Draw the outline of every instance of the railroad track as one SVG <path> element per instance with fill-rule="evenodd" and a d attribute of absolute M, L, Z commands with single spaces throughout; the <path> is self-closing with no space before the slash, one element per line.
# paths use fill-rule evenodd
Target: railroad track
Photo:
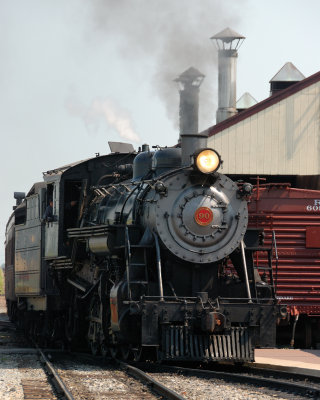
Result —
<path fill-rule="evenodd" d="M 196 398 L 232 398 L 232 394 L 219 397 L 215 391 L 221 380 L 231 390 L 233 386 L 237 388 L 237 395 L 244 386 L 256 388 L 263 394 L 265 389 L 271 390 L 270 397 L 286 393 L 287 398 L 300 398 L 297 396 L 320 398 L 320 379 L 300 375 L 270 370 L 246 367 L 237 369 L 220 366 L 218 370 L 140 363 L 128 364 L 124 362 L 98 359 L 88 354 L 84 355 L 74 353 L 69 356 L 58 351 L 50 351 L 51 357 L 47 356 L 48 350 L 44 350 L 37 349 L 42 367 L 46 370 L 46 377 L 39 379 L 30 379 L 30 376 L 21 380 L 22 387 L 25 400 L 32 400 L 36 398 L 45 400 L 64 399 L 93 399 L 98 398 L 103 399 L 115 398 L 146 399 L 186 399 L 191 398 L 192 390 L 188 387 L 190 379 L 198 378 L 197 383 L 194 379 L 194 386 L 200 386 L 210 381 L 212 386 L 208 390 L 207 397 L 192 397 Z M 100 368 L 100 373 L 97 377 L 97 371 L 92 372 L 88 369 L 86 376 L 76 376 L 75 370 L 80 369 L 87 371 L 85 367 L 78 368 L 80 361 L 69 367 L 61 365 L 68 362 L 68 358 L 75 360 L 81 358 Z M 15 354 L 21 353 L 21 358 L 29 357 L 24 366 L 26 370 L 31 359 L 37 362 L 32 348 L 17 348 L 13 349 L 7 348 L 8 352 Z M 113 381 L 113 388 L 106 390 L 98 397 L 90 391 L 91 382 L 99 379 L 101 386 L 109 387 L 108 379 Z M 8 328 L 4 331 L 15 333 L 10 323 L 0 321 L 0 328 Z M 165 374 L 175 377 L 173 385 L 164 378 Z M 83 387 L 77 388 L 78 383 Z M 124 375 L 121 377 L 120 369 Z M 131 382 L 129 376 L 134 378 Z M 11 340 L 7 341 L 11 346 Z M 14 338 L 12 342 L 17 343 Z M 244 394 L 241 398 L 246 398 Z"/>
<path fill-rule="evenodd" d="M 223 371 L 224 365 L 217 370 L 211 370 L 199 368 L 189 368 L 178 366 L 173 366 L 145 363 L 134 363 L 129 364 L 116 359 L 116 363 L 129 374 L 142 381 L 151 388 L 155 392 L 167 399 L 180 399 L 197 398 L 189 392 L 185 381 L 178 385 L 172 385 L 167 382 L 163 383 L 161 375 L 168 373 L 177 376 L 176 383 L 179 381 L 179 377 L 183 376 L 188 377 L 199 377 L 202 381 L 207 380 L 212 382 L 214 388 L 217 381 L 223 381 L 233 384 L 240 384 L 244 386 L 255 387 L 263 393 L 266 388 L 271 398 L 278 394 L 280 396 L 285 394 L 287 399 L 304 397 L 315 398 L 320 398 L 320 379 L 314 378 L 310 378 L 306 382 L 306 376 L 295 374 L 269 370 L 246 367 L 232 367 L 227 371 Z M 199 398 L 212 399 L 221 398 L 215 395 L 213 388 L 212 392 L 208 392 L 206 397 L 199 396 Z M 89 355 L 80 356 L 97 363 L 97 360 Z M 103 363 L 100 359 L 99 364 L 103 367 Z M 243 390 L 237 386 L 237 391 Z M 278 376 L 275 379 L 274 375 Z"/>
<path fill-rule="evenodd" d="M 180 400 L 194 398 L 204 399 L 239 398 L 247 399 L 258 398 L 269 399 L 273 398 L 298 399 L 307 397 L 320 398 L 320 387 L 319 380 L 312 378 L 305 381 L 306 377 L 276 371 L 247 368 L 243 368 L 226 371 L 222 370 L 214 370 L 142 363 L 133 363 L 133 365 L 120 361 L 98 359 L 88 354 L 67 354 L 59 352 L 53 352 L 46 356 L 44 351 L 37 349 L 42 367 L 45 369 L 50 386 L 46 379 L 25 379 L 21 381 L 25 400 L 38 399 L 46 400 L 65 399 L 84 399 L 88 400 L 101 399 L 120 399 L 124 398 L 137 399 L 167 399 Z M 199 390 L 200 395 L 194 391 L 196 386 Z M 249 393 L 248 398 L 245 393 Z"/>
<path fill-rule="evenodd" d="M 43 367 L 47 374 L 49 381 L 53 387 L 55 391 L 53 392 L 57 394 L 57 398 L 62 399 L 71 400 L 75 400 L 75 399 L 59 374 L 56 369 L 43 352 L 40 348 L 37 348 L 40 357 L 40 361 Z M 50 393 L 43 392 L 40 387 L 40 391 L 36 387 L 36 395 L 43 396 Z M 39 398 L 44 399 L 44 397 L 31 397 L 32 399 Z M 25 393 L 25 388 L 24 391 Z"/>
<path fill-rule="evenodd" d="M 121 399 L 125 398 L 136 399 L 154 399 L 185 400 L 185 398 L 140 369 L 121 361 L 111 359 L 107 360 L 98 359 L 90 355 L 76 353 L 68 355 L 60 352 L 56 352 L 46 357 L 43 351 L 38 349 L 41 359 L 51 383 L 54 387 L 59 399 L 87 399 L 92 400 L 96 398 L 103 399 Z M 92 371 L 88 368 L 81 366 L 80 360 L 91 363 L 95 368 Z M 90 386 L 94 387 L 98 379 L 100 388 L 97 393 L 90 389 Z M 103 386 L 109 389 L 98 392 Z M 100 367 L 101 371 L 97 372 L 97 365 Z M 55 361 L 49 361 L 48 357 L 53 358 Z"/>
<path fill-rule="evenodd" d="M 91 383 L 96 377 L 97 371 L 88 372 L 85 377 L 87 388 L 83 382 L 83 374 L 80 378 L 76 376 L 76 369 L 86 371 L 76 362 L 74 368 L 70 367 L 69 372 L 67 365 L 70 358 L 80 357 L 77 353 L 69 355 L 53 349 L 41 349 L 35 342 L 25 338 L 22 332 L 18 331 L 15 325 L 8 321 L 0 320 L 0 329 L 2 336 L 0 343 L 0 357 L 4 357 L 13 364 L 17 375 L 16 384 L 10 388 L 17 392 L 17 396 L 26 400 L 32 400 L 36 399 L 47 400 L 65 399 L 70 400 L 103 398 L 158 399 L 183 399 L 180 395 L 161 384 L 137 368 L 122 362 L 101 362 L 92 356 L 86 355 L 86 359 L 90 359 L 93 365 L 100 364 L 101 370 L 99 379 L 103 386 L 110 386 L 108 380 L 113 380 L 113 386 L 109 392 L 105 391 L 101 396 L 95 396 L 90 390 Z M 73 383 L 78 380 L 83 385 L 79 388 Z M 104 373 L 109 367 L 109 374 Z M 122 391 L 117 390 L 122 386 Z"/>
<path fill-rule="evenodd" d="M 16 329 L 15 325 L 11 322 L 6 320 L 0 319 L 0 327 L 3 327 L 9 329 Z"/>
<path fill-rule="evenodd" d="M 157 380 L 153 379 L 150 375 L 147 374 L 142 370 L 136 367 L 120 361 L 117 361 L 120 367 L 128 373 L 143 382 L 147 385 L 151 386 L 152 390 L 158 394 L 165 397 L 166 399 L 173 400 L 186 400 L 182 396 L 161 383 Z"/>
<path fill-rule="evenodd" d="M 253 385 L 260 388 L 262 387 L 284 393 L 301 396 L 320 399 L 320 378 L 312 378 L 297 374 L 270 370 L 253 368 L 248 367 L 244 368 L 237 368 L 238 371 L 225 371 L 221 369 L 216 370 L 199 368 L 190 368 L 178 366 L 158 365 L 142 363 L 133 364 L 138 367 L 143 371 L 156 376 L 160 374 L 167 373 L 176 374 L 181 376 L 204 378 L 208 380 L 223 380 L 228 382 L 249 385 Z"/>

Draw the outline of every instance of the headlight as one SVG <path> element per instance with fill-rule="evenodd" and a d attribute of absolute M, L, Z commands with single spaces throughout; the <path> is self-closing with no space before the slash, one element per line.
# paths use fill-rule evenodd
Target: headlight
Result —
<path fill-rule="evenodd" d="M 215 172 L 219 167 L 221 163 L 221 159 L 219 154 L 215 151 L 211 149 L 204 149 L 199 152 L 199 153 L 195 155 L 195 159 L 194 164 L 197 169 L 201 172 L 207 174 Z"/>

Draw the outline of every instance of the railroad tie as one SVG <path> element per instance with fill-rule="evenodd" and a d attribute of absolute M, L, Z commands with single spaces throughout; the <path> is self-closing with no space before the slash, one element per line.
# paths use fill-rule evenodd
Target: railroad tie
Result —
<path fill-rule="evenodd" d="M 55 400 L 56 398 L 52 391 L 51 387 L 50 386 L 46 380 L 29 380 L 24 379 L 21 383 L 23 388 L 24 398 L 24 400 Z"/>

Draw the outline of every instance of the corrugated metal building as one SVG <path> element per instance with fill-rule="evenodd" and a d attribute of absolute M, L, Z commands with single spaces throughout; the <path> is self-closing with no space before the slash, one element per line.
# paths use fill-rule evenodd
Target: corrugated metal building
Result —
<path fill-rule="evenodd" d="M 222 156 L 224 162 L 222 172 L 226 174 L 257 175 L 302 175 L 316 178 L 320 173 L 320 72 L 294 83 L 299 80 L 299 75 L 292 64 L 288 62 L 271 81 L 271 85 L 277 86 L 277 77 L 282 76 L 285 69 L 290 69 L 293 80 L 288 77 L 287 88 L 280 88 L 274 91 L 272 96 L 208 129 L 209 138 L 208 145 L 216 149 Z M 311 186 L 316 187 L 318 183 Z"/>

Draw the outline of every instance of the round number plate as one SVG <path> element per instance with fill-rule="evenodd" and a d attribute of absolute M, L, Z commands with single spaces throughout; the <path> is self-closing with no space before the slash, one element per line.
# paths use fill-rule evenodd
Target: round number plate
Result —
<path fill-rule="evenodd" d="M 210 224 L 212 222 L 213 218 L 213 214 L 212 210 L 206 207 L 200 207 L 195 211 L 195 215 L 194 215 L 196 223 L 202 226 L 206 226 Z"/>

